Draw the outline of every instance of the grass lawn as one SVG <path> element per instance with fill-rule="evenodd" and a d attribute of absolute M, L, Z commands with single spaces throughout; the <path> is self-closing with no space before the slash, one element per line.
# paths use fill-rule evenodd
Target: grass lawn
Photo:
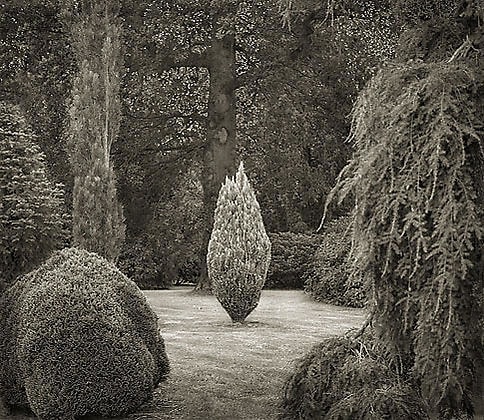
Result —
<path fill-rule="evenodd" d="M 264 291 L 259 305 L 247 319 L 245 325 L 233 325 L 230 319 L 214 297 L 193 294 L 190 288 L 178 288 L 168 291 L 145 291 L 150 303 L 160 318 L 160 326 L 171 365 L 170 378 L 156 391 L 153 401 L 128 418 L 132 420 L 181 419 L 234 420 L 277 419 L 278 404 L 285 378 L 296 360 L 312 346 L 326 337 L 342 334 L 352 328 L 358 328 L 364 320 L 364 310 L 344 308 L 314 302 L 300 291 Z M 10 418 L 17 420 L 29 418 L 24 415 L 17 415 Z"/>

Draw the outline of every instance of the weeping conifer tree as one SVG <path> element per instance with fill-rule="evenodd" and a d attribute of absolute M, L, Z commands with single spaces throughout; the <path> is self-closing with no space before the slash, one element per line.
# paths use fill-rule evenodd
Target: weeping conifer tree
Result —
<path fill-rule="evenodd" d="M 125 234 L 125 228 L 122 207 L 117 199 L 115 175 L 110 157 L 111 147 L 118 134 L 120 123 L 120 83 L 123 67 L 121 51 L 121 23 L 118 17 L 119 5 L 117 0 L 99 1 L 65 2 L 65 20 L 70 31 L 72 48 L 78 64 L 79 71 L 73 82 L 72 95 L 69 112 L 70 118 L 67 140 L 67 147 L 74 176 L 73 209 L 73 241 L 75 246 L 97 253 L 114 262 L 119 255 Z"/>
<path fill-rule="evenodd" d="M 366 277 L 373 295 L 373 323 L 379 340 L 401 368 L 401 373 L 419 383 L 422 396 L 428 405 L 430 418 L 448 418 L 460 412 L 482 414 L 483 332 L 483 313 L 484 155 L 483 109 L 484 76 L 482 58 L 467 37 L 466 42 L 445 60 L 414 61 L 403 64 L 391 64 L 379 71 L 359 97 L 353 112 L 353 129 L 351 138 L 355 147 L 354 157 L 341 173 L 333 193 L 341 199 L 351 193 L 357 199 L 353 215 L 355 271 Z"/>
<path fill-rule="evenodd" d="M 371 316 L 353 339 L 357 342 L 369 326 L 373 326 L 368 342 L 377 347 L 386 365 L 398 374 L 385 389 L 371 387 L 372 393 L 383 394 L 394 386 L 402 397 L 402 407 L 418 403 L 419 408 L 413 417 L 408 409 L 405 418 L 449 419 L 456 418 L 484 418 L 484 333 L 483 283 L 484 279 L 484 113 L 484 8 L 481 0 L 398 0 L 390 2 L 349 2 L 342 0 L 328 0 L 324 21 L 332 20 L 362 8 L 380 6 L 386 14 L 390 8 L 396 26 L 402 29 L 395 61 L 383 67 L 360 94 L 354 107 L 350 139 L 355 149 L 352 159 L 339 175 L 336 186 L 327 199 L 355 197 L 355 206 L 352 217 L 353 245 L 352 249 L 353 275 L 363 277 L 371 294 Z M 321 418 L 335 418 L 323 403 L 327 396 L 333 396 L 331 388 L 332 372 L 325 369 L 318 377 L 318 366 L 335 366 L 341 352 L 335 355 L 326 351 L 306 356 L 287 387 L 285 407 L 298 418 L 314 418 L 301 415 L 301 402 L 310 401 L 310 407 Z M 345 388 L 346 397 L 338 398 L 336 404 L 342 403 L 353 418 L 367 418 L 360 409 L 373 404 L 364 390 L 371 382 L 364 378 L 359 389 Z M 409 381 L 419 391 L 417 396 L 400 392 Z M 291 18 L 292 0 L 281 0 L 284 13 Z M 317 393 L 304 385 L 317 382 Z M 358 382 L 358 375 L 352 375 L 349 385 Z M 313 358 L 317 369 L 306 369 Z M 337 345 L 328 343 L 329 349 L 337 350 Z M 359 361 L 348 366 L 362 367 Z"/>

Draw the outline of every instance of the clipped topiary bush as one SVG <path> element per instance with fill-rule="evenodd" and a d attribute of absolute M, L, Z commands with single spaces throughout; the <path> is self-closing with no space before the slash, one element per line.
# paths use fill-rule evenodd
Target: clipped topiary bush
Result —
<path fill-rule="evenodd" d="M 266 288 L 287 289 L 304 289 L 304 280 L 303 276 L 308 269 L 314 254 L 321 242 L 322 236 L 318 235 L 289 232 L 281 232 L 277 233 L 270 233 L 269 236 L 271 244 L 271 261 L 265 285 Z"/>
<path fill-rule="evenodd" d="M 427 418 L 423 402 L 411 383 L 403 381 L 391 363 L 383 357 L 380 349 L 376 348 L 373 340 L 336 337 L 328 339 L 317 345 L 299 361 L 294 371 L 286 382 L 282 405 L 281 419 L 292 419 L 310 420 L 323 419 L 327 420 L 348 419 L 394 419 L 421 420 Z"/>
<path fill-rule="evenodd" d="M 0 344 L 0 360 L 5 361 L 0 378 L 0 390 L 2 398 L 8 405 L 29 406 L 40 419 L 68 419 L 87 414 L 114 416 L 132 411 L 151 397 L 153 389 L 168 375 L 169 367 L 163 340 L 158 331 L 157 317 L 136 285 L 105 259 L 87 251 L 70 248 L 57 252 L 36 270 L 20 278 L 6 292 L 1 303 L 5 310 L 0 321 L 0 328 L 4 333 L 4 339 Z"/>
<path fill-rule="evenodd" d="M 211 280 L 213 293 L 234 322 L 242 322 L 257 306 L 266 277 L 270 261 L 271 245 L 263 224 L 259 206 L 252 188 L 244 171 L 243 164 L 241 163 L 234 179 L 227 178 L 219 193 L 214 219 L 214 226 L 208 247 L 207 264 L 209 276 Z"/>
<path fill-rule="evenodd" d="M 68 216 L 65 214 L 62 189 L 49 181 L 44 157 L 37 145 L 33 141 L 33 134 L 17 106 L 0 101 L 0 282 L 8 283 L 19 274 L 27 272 L 48 257 L 53 250 L 62 246 L 68 235 L 66 227 Z"/>
<path fill-rule="evenodd" d="M 366 296 L 362 279 L 356 276 L 352 275 L 351 262 L 348 260 L 351 249 L 351 229 L 349 229 L 350 218 L 347 215 L 334 220 L 329 224 L 323 232 L 321 244 L 314 254 L 313 258 L 308 269 L 304 272 L 303 277 L 305 285 L 305 291 L 312 296 L 316 300 L 328 303 L 352 307 L 363 307 L 366 301 Z"/>

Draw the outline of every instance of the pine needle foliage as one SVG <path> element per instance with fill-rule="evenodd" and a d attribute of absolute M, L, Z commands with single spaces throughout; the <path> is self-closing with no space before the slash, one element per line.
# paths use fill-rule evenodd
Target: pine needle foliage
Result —
<path fill-rule="evenodd" d="M 293 372 L 286 382 L 282 404 L 282 414 L 280 418 L 286 420 L 293 419 L 308 420 L 325 419 L 329 420 L 348 419 L 409 419 L 421 420 L 426 418 L 424 403 L 410 383 L 402 379 L 373 339 L 365 335 L 359 339 L 344 337 L 330 338 L 313 347 L 309 353 L 299 360 Z"/>
<path fill-rule="evenodd" d="M 27 122 L 22 115 L 18 106 L 0 101 L 0 290 L 18 275 L 30 270 L 49 256 L 52 251 L 64 245 L 68 236 L 66 228 L 68 218 L 65 212 L 62 186 L 53 184 L 49 179 L 44 156 L 35 142 L 33 134 Z"/>
<path fill-rule="evenodd" d="M 472 411 L 468 401 L 484 357 L 478 320 L 482 317 L 482 268 L 484 223 L 482 185 L 484 154 L 483 131 L 483 74 L 464 62 L 452 63 L 410 63 L 390 66 L 381 70 L 360 95 L 353 112 L 352 138 L 356 149 L 354 156 L 341 173 L 329 199 L 339 196 L 340 201 L 351 192 L 356 199 L 353 236 L 354 271 L 364 275 L 372 292 L 378 336 L 389 352 L 404 359 L 412 367 L 411 372 L 421 385 L 422 394 L 434 413 L 450 416 L 462 408 Z"/>
<path fill-rule="evenodd" d="M 263 223 L 258 202 L 241 163 L 234 179 L 227 177 L 225 182 L 220 189 L 214 219 L 214 225 L 208 248 L 207 261 L 208 273 L 212 283 L 212 291 L 231 318 L 233 322 L 243 322 L 248 315 L 254 310 L 258 303 L 270 263 L 271 245 Z"/>

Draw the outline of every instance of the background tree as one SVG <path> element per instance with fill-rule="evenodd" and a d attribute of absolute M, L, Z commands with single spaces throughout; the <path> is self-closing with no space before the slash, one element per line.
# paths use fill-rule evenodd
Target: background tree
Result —
<path fill-rule="evenodd" d="M 351 152 L 351 145 L 343 141 L 349 131 L 349 113 L 358 88 L 370 76 L 372 67 L 392 53 L 392 38 L 388 23 L 367 19 L 336 19 L 333 26 L 311 23 L 310 14 L 302 11 L 290 29 L 281 27 L 277 2 L 189 2 L 178 0 L 174 2 L 122 2 L 119 14 L 125 29 L 123 39 L 127 66 L 121 85 L 123 116 L 119 132 L 120 141 L 113 143 L 111 158 L 126 219 L 127 235 L 123 256 L 132 267 L 129 255 L 140 254 L 139 244 L 149 257 L 156 237 L 163 236 L 167 242 L 177 242 L 175 230 L 167 227 L 179 224 L 179 210 L 170 212 L 165 223 L 157 216 L 166 208 L 178 208 L 177 190 L 179 185 L 194 184 L 206 191 L 201 182 L 207 182 L 206 153 L 209 147 L 209 101 L 212 77 L 210 72 L 213 35 L 233 34 L 235 56 L 233 94 L 236 125 L 233 155 L 242 157 L 250 170 L 251 182 L 257 190 L 267 231 L 307 231 L 317 227 L 326 196 L 339 170 L 343 167 Z M 68 112 L 65 102 L 76 74 L 69 25 L 62 26 L 57 1 L 41 4 L 16 1 L 9 4 L 0 18 L 4 35 L 5 78 L 2 83 L 14 97 L 19 92 L 34 92 L 35 95 L 23 95 L 24 108 L 32 113 L 35 133 L 56 179 L 65 182 L 68 200 L 72 190 L 73 175 L 65 155 L 65 146 L 57 134 L 63 131 Z M 196 228 L 207 237 L 212 224 L 207 222 L 203 195 L 196 194 L 188 205 L 196 216 Z M 160 247 L 156 271 L 170 271 L 163 261 L 168 261 L 168 248 Z M 177 252 L 175 266 L 184 265 L 184 253 Z M 201 246 L 199 260 L 205 260 L 206 247 Z M 146 240 L 147 231 L 153 232 L 153 241 Z"/>
<path fill-rule="evenodd" d="M 62 137 L 68 118 L 68 114 L 65 102 L 69 96 L 71 88 L 71 76 L 74 70 L 69 38 L 59 18 L 59 4 L 56 0 L 40 2 L 10 1 L 2 3 L 0 17 L 0 94 L 5 100 L 19 105 L 22 113 L 27 119 L 32 130 L 36 137 L 36 142 L 45 155 L 45 162 L 50 174 L 56 182 L 63 183 L 67 194 L 66 205 L 70 206 L 72 177 Z"/>
<path fill-rule="evenodd" d="M 348 116 L 358 85 L 369 76 L 368 70 L 386 54 L 365 54 L 376 49 L 368 47 L 360 55 L 351 53 L 364 45 L 355 33 L 345 37 L 346 27 L 333 31 L 320 26 L 313 36 L 317 44 L 324 44 L 327 48 L 315 48 L 302 54 L 297 53 L 303 35 L 281 27 L 276 2 L 239 2 L 235 8 L 228 2 L 218 2 L 215 8 L 208 7 L 205 2 L 192 3 L 177 1 L 161 4 L 148 2 L 133 10 L 125 6 L 126 26 L 131 29 L 127 37 L 127 71 L 125 82 L 123 141 L 116 144 L 115 149 L 128 221 L 128 235 L 138 236 L 158 211 L 160 200 L 174 200 L 175 187 L 188 172 L 187 168 L 194 160 L 203 168 L 201 182 L 205 196 L 199 226 L 206 241 L 212 224 L 210 220 L 220 180 L 214 183 L 217 188 L 202 185 L 212 176 L 206 158 L 211 157 L 213 149 L 218 143 L 222 157 L 224 148 L 209 127 L 217 117 L 212 102 L 214 86 L 222 80 L 217 75 L 215 59 L 223 55 L 214 43 L 223 34 L 232 34 L 234 38 L 234 62 L 221 72 L 226 77 L 234 72 L 233 82 L 222 82 L 233 87 L 229 94 L 236 120 L 235 140 L 228 137 L 234 149 L 220 160 L 221 168 L 234 156 L 241 155 L 250 169 L 251 181 L 260 193 L 264 219 L 269 231 L 292 230 L 302 231 L 317 227 L 326 196 L 338 171 L 346 163 L 351 147 L 342 141 L 350 129 Z M 329 41 L 335 36 L 342 38 L 342 48 L 329 48 Z M 205 260 L 206 246 L 201 246 L 200 261 Z M 369 32 L 365 39 L 373 39 L 374 32 Z M 208 283 L 201 281 L 200 288 L 207 287 Z M 218 140 L 210 146 L 210 139 Z M 337 108 L 338 118 L 333 117 Z M 351 73 L 346 70 L 351 65 Z"/>
<path fill-rule="evenodd" d="M 0 238 L 0 290 L 17 276 L 30 270 L 49 256 L 52 251 L 65 245 L 68 238 L 66 227 L 68 220 L 63 203 L 63 192 L 60 185 L 51 182 L 45 162 L 44 156 L 35 142 L 35 137 L 20 111 L 21 107 L 0 101 Z"/>
<path fill-rule="evenodd" d="M 67 142 L 67 147 L 74 177 L 73 206 L 73 245 L 98 253 L 111 261 L 115 261 L 119 255 L 124 238 L 125 230 L 121 204 L 117 200 L 113 166 L 110 159 L 111 147 L 118 134 L 120 122 L 120 80 L 122 73 L 122 60 L 120 38 L 120 22 L 117 16 L 119 6 L 116 0 L 111 2 L 82 2 L 71 5 L 66 8 L 71 34 L 71 43 L 80 70 L 73 83 L 72 98 L 69 109 L 70 121 Z"/>

